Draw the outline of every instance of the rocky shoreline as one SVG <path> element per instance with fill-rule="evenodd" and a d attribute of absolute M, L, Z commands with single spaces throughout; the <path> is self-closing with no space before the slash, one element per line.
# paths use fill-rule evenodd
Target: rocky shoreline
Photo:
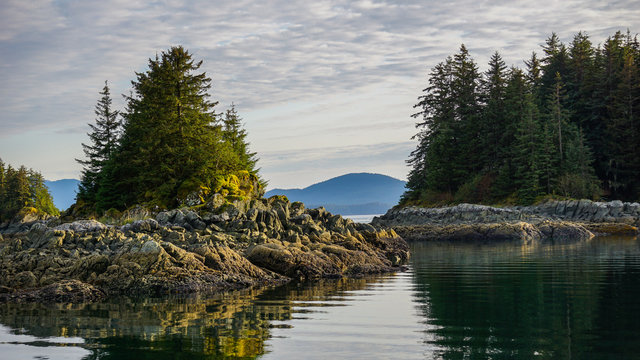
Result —
<path fill-rule="evenodd" d="M 15 220 L 0 229 L 0 301 L 56 301 L 71 302 L 94 301 L 112 295 L 149 295 L 207 293 L 258 286 L 282 284 L 293 279 L 303 280 L 332 277 L 354 276 L 398 270 L 408 261 L 409 252 L 407 243 L 392 230 L 379 229 L 367 224 L 357 224 L 338 215 L 332 215 L 322 208 L 306 209 L 302 203 L 291 203 L 283 197 L 229 203 L 222 196 L 214 196 L 205 204 L 196 207 L 153 213 L 141 207 L 125 213 L 127 224 L 121 226 L 102 223 L 95 220 L 80 220 L 63 224 L 58 218 L 43 219 L 27 217 Z"/>
<path fill-rule="evenodd" d="M 568 201 L 549 201 L 538 205 L 523 207 L 507 207 L 501 208 L 482 205 L 460 204 L 455 206 L 435 208 L 407 207 L 390 209 L 384 216 L 373 218 L 372 225 L 391 228 L 407 241 L 469 241 L 478 242 L 511 241 L 529 244 L 544 241 L 584 241 L 598 235 L 616 234 L 623 235 L 637 235 L 640 222 L 640 203 L 624 203 L 620 201 L 604 202 L 595 202 L 588 200 L 572 200 Z"/>

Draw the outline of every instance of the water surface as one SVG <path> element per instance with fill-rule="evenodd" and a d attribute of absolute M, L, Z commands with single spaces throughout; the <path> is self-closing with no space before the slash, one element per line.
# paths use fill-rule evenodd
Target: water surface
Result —
<path fill-rule="evenodd" d="M 537 246 L 448 244 L 430 243 L 412 244 L 411 269 L 407 272 L 360 279 L 343 279 L 227 293 L 205 298 L 115 299 L 102 303 L 73 305 L 0 304 L 0 359 L 210 359 L 240 358 L 281 359 L 324 359 L 328 358 L 397 359 L 629 359 L 640 358 L 640 241 L 632 238 L 597 238 L 586 243 Z"/>

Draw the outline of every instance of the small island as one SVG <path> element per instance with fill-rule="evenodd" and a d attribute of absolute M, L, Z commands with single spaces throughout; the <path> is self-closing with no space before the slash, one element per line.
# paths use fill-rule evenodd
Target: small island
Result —
<path fill-rule="evenodd" d="M 284 195 L 263 199 L 265 185 L 256 168 L 256 154 L 249 151 L 245 131 L 234 107 L 221 114 L 214 112 L 215 102 L 208 101 L 211 80 L 197 70 L 202 62 L 196 62 L 183 47 L 173 47 L 149 62 L 149 71 L 138 73 L 125 112 L 114 111 L 107 82 L 96 106 L 96 123 L 91 125 L 90 144 L 82 144 L 87 158 L 79 161 L 84 167 L 76 203 L 62 214 L 58 214 L 39 174 L 25 169 L 1 171 L 9 177 L 6 188 L 7 200 L 0 227 L 0 301 L 77 302 L 93 301 L 115 295 L 155 295 L 205 293 L 285 283 L 293 279 L 301 280 L 353 276 L 401 270 L 409 255 L 408 245 L 392 230 L 385 230 L 332 215 L 323 208 L 306 209 L 303 203 L 290 203 Z"/>

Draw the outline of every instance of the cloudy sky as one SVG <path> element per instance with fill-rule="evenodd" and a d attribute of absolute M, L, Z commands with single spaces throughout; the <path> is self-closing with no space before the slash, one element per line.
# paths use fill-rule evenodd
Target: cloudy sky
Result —
<path fill-rule="evenodd" d="M 554 31 L 567 43 L 577 31 L 586 31 L 596 45 L 617 30 L 639 32 L 640 6 L 637 0 L 539 1 L 456 0 L 452 1 L 243 1 L 169 1 L 1 0 L 0 5 L 0 158 L 13 165 L 23 164 L 42 172 L 47 179 L 78 178 L 81 167 L 73 159 L 82 157 L 81 142 L 87 142 L 88 123 L 94 121 L 93 109 L 105 80 L 109 80 L 117 108 L 124 107 L 120 94 L 128 93 L 135 71 L 145 71 L 148 58 L 174 45 L 183 45 L 204 62 L 203 68 L 213 80 L 212 98 L 220 102 L 218 112 L 235 103 L 248 131 L 252 149 L 259 153 L 261 171 L 272 187 L 301 187 L 349 172 L 377 172 L 404 179 L 408 170 L 404 162 L 415 144 L 409 139 L 415 133 L 412 107 L 424 86 L 429 69 L 465 43 L 482 70 L 493 51 L 498 50 L 509 64 L 519 66 Z"/>

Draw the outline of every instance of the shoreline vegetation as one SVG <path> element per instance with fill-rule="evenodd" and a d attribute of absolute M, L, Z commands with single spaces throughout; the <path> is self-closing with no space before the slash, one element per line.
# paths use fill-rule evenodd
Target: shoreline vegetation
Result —
<path fill-rule="evenodd" d="M 578 32 L 567 46 L 554 33 L 545 40 L 540 57 L 535 51 L 524 63 L 527 68 L 508 67 L 498 52 L 494 53 L 488 64 L 488 70 L 482 74 L 464 44 L 459 51 L 433 67 L 427 78 L 427 83 L 415 106 L 418 132 L 414 137 L 418 142 L 407 163 L 412 167 L 408 177 L 407 190 L 400 205 L 437 206 L 459 203 L 530 205 L 547 198 L 640 201 L 640 41 L 628 29 L 626 33 L 618 31 L 601 44 L 593 45 L 586 33 Z"/>

